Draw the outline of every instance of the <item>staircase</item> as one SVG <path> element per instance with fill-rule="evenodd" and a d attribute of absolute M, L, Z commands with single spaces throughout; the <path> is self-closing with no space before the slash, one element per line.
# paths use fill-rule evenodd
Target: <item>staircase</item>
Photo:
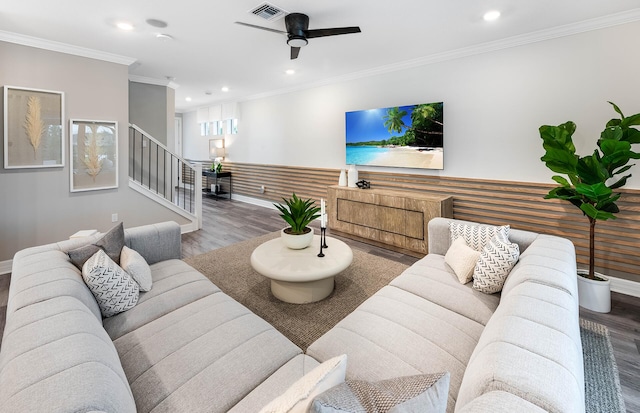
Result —
<path fill-rule="evenodd" d="M 190 220 L 191 224 L 183 227 L 183 231 L 192 231 L 202 228 L 202 165 L 189 162 L 171 151 L 163 144 L 134 124 L 129 124 L 129 187 Z"/>

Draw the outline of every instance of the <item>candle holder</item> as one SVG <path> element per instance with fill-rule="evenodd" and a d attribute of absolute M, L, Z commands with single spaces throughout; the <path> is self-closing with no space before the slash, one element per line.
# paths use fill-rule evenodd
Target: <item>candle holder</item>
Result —
<path fill-rule="evenodd" d="M 318 255 L 316 256 L 320 257 L 324 257 L 325 255 L 323 252 L 323 248 L 328 248 L 326 244 L 326 228 L 321 228 L 320 241 L 320 251 Z"/>

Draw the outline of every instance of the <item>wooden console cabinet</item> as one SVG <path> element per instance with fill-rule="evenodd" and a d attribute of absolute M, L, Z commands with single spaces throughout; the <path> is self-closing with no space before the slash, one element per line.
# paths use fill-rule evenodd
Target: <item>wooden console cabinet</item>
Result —
<path fill-rule="evenodd" d="M 328 211 L 330 231 L 344 236 L 405 253 L 412 256 L 421 257 L 428 253 L 427 224 L 433 217 L 452 217 L 453 205 L 452 197 L 446 196 L 431 195 L 405 191 L 372 189 L 364 189 L 334 186 L 329 186 L 328 191 Z"/>

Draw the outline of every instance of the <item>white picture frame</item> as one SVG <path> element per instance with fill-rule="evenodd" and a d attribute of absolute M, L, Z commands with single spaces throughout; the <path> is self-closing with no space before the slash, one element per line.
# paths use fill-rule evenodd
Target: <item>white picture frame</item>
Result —
<path fill-rule="evenodd" d="M 70 119 L 69 124 L 70 174 L 70 192 L 77 192 L 118 188 L 118 121 L 105 121 L 78 119 Z"/>
<path fill-rule="evenodd" d="M 4 169 L 39 168 L 50 168 L 65 167 L 65 150 L 64 145 L 65 137 L 64 92 L 11 86 L 5 85 L 3 89 L 4 149 Z"/>

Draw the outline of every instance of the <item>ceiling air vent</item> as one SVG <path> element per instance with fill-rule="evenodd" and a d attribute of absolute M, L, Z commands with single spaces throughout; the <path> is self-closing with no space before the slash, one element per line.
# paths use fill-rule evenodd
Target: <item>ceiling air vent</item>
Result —
<path fill-rule="evenodd" d="M 249 12 L 268 21 L 273 21 L 278 19 L 285 15 L 286 11 L 278 7 L 271 4 L 264 2 Z"/>

